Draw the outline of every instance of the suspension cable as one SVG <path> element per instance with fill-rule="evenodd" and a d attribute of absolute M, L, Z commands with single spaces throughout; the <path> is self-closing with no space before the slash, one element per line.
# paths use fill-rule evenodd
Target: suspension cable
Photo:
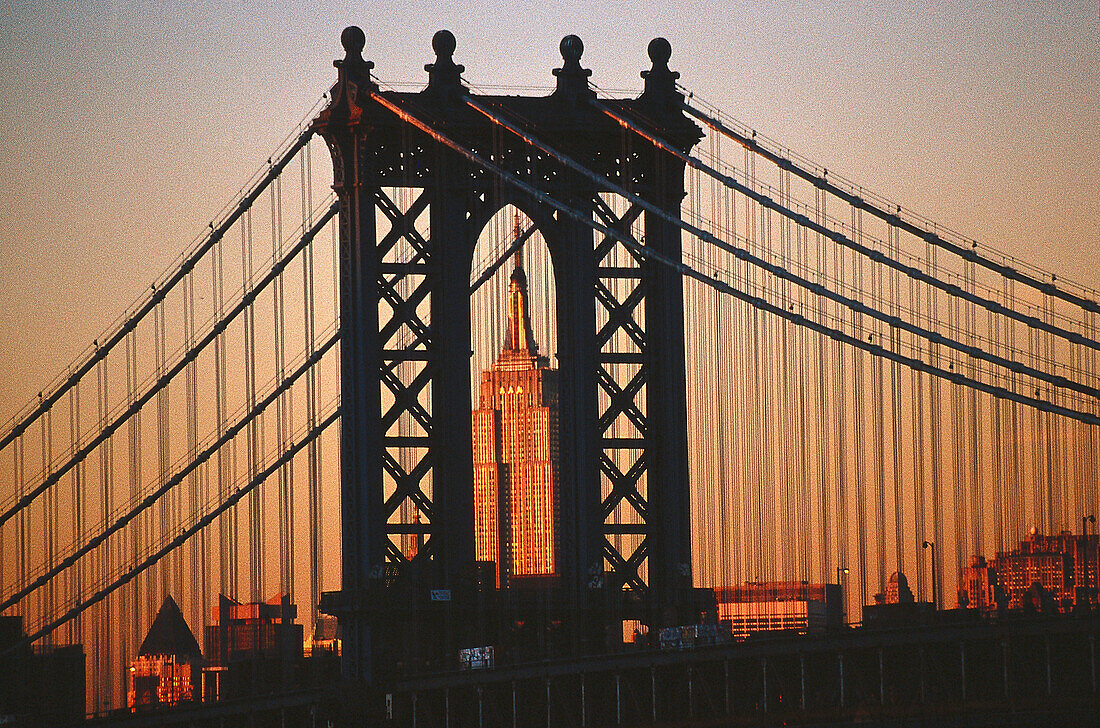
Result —
<path fill-rule="evenodd" d="M 332 202 L 314 225 L 282 259 L 276 262 L 260 281 L 252 288 L 243 294 L 242 298 L 226 317 L 217 322 L 196 346 L 190 349 L 147 390 L 131 402 L 124 412 L 111 423 L 103 428 L 59 468 L 0 515 L 0 526 L 7 522 L 11 517 L 28 506 L 40 495 L 53 485 L 133 416 L 176 376 L 211 342 L 217 338 L 241 312 L 249 308 L 262 290 L 280 275 L 296 256 L 338 212 L 338 203 Z M 133 349 L 127 358 L 128 362 L 136 353 Z"/>
<path fill-rule="evenodd" d="M 293 443 L 272 464 L 256 475 L 246 484 L 237 488 L 228 498 L 189 527 L 182 529 L 181 533 L 141 562 L 85 600 L 74 606 L 61 616 L 0 652 L 1 657 L 24 647 L 51 633 L 58 627 L 63 625 L 129 582 L 150 568 L 187 541 L 190 537 L 199 532 L 261 484 L 272 474 L 315 439 L 340 416 L 341 409 L 337 406 L 328 416 L 299 440 Z"/>
<path fill-rule="evenodd" d="M 741 134 L 724 123 L 683 101 L 682 107 L 686 113 L 698 119 L 711 128 L 731 138 L 785 170 L 792 172 L 809 183 L 834 195 L 856 208 L 864 210 L 892 225 L 912 234 L 967 261 L 975 263 L 1004 277 L 1024 284 L 1038 291 L 1075 305 L 1094 313 L 1100 312 L 1100 303 L 1058 288 L 1053 282 L 1047 284 L 1012 267 L 986 258 L 975 251 L 951 242 L 932 231 L 911 222 L 897 214 L 884 210 L 861 196 L 847 191 L 797 164 L 789 158 L 771 151 L 762 146 L 757 139 Z"/>
<path fill-rule="evenodd" d="M 628 191 L 537 139 L 533 135 L 498 117 L 467 95 L 465 99 L 468 106 L 481 113 L 494 123 L 511 132 L 527 143 L 554 157 L 564 164 L 666 221 L 784 280 L 790 281 L 820 296 L 827 298 L 856 312 L 868 315 L 894 326 L 922 336 L 931 342 L 941 344 L 974 357 L 1047 381 L 1055 385 L 1077 390 L 1096 398 L 1100 398 L 1100 390 L 991 354 L 881 312 L 861 302 L 841 295 L 826 287 L 803 278 L 777 265 L 767 262 L 745 249 L 733 245 L 704 230 L 671 215 L 657 206 Z M 1086 417 L 1093 418 L 1093 414 L 1070 410 Z M 829 235 L 829 231 L 821 229 L 820 234 Z"/>
<path fill-rule="evenodd" d="M 754 307 L 807 327 L 841 343 L 845 343 L 954 383 L 974 387 L 989 394 L 1025 404 L 1034 409 L 1061 415 L 1090 424 L 1100 424 L 1100 417 L 1018 393 L 993 384 L 987 384 L 904 355 L 809 319 L 799 313 L 791 312 L 760 297 L 743 291 L 654 251 L 558 200 L 548 193 L 538 189 L 445 135 L 377 91 L 370 91 L 371 98 L 382 107 L 483 169 L 501 177 L 512 186 L 600 233 L 622 243 L 639 255 L 670 267 L 689 277 L 700 281 L 748 303 Z M 669 217 L 669 221 L 706 240 L 715 236 Z M 577 165 L 583 174 L 596 176 L 581 165 Z M 565 158 L 554 152 L 549 152 L 564 162 Z M 644 207 L 650 204 L 640 200 L 636 203 Z M 623 197 L 636 197 L 622 190 Z M 531 138 L 521 132 L 525 140 Z"/>
<path fill-rule="evenodd" d="M 164 282 L 154 288 L 146 301 L 100 346 L 55 389 L 41 399 L 34 409 L 0 438 L 0 451 L 16 437 L 22 433 L 81 379 L 139 324 L 141 320 L 164 300 L 172 289 L 192 271 L 206 254 L 229 230 L 260 196 L 265 189 L 279 176 L 283 169 L 310 140 L 315 132 L 312 128 L 308 128 L 297 137 L 284 154 L 271 165 L 267 173 L 242 198 L 236 207 L 217 227 L 213 227 L 202 243 L 194 250 Z"/>
<path fill-rule="evenodd" d="M 309 371 L 340 340 L 340 332 L 336 331 L 294 371 L 290 374 L 271 392 L 253 407 L 239 420 L 225 431 L 208 447 L 198 454 L 172 477 L 165 480 L 162 485 L 147 494 L 143 499 L 67 557 L 48 569 L 33 581 L 0 602 L 0 612 L 4 611 L 38 589 L 134 520 L 138 516 L 157 503 L 160 498 L 171 491 L 191 475 L 197 467 L 208 460 L 246 427 L 255 421 L 272 403 L 277 401 L 296 381 Z"/>
<path fill-rule="evenodd" d="M 682 152 L 652 132 L 644 130 L 597 101 L 592 99 L 591 103 L 610 117 L 641 135 L 656 146 L 678 158 L 686 164 L 702 171 L 736 191 L 747 196 L 770 209 L 774 209 L 798 224 L 813 229 L 838 244 L 853 250 L 876 262 L 899 271 L 922 282 L 999 314 L 1004 315 L 1028 326 L 1052 333 L 1074 343 L 1100 350 L 1100 342 L 1083 335 L 1062 328 L 1039 317 L 1021 313 L 1005 306 L 994 300 L 984 298 L 955 284 L 944 282 L 914 266 L 903 263 L 852 238 L 830 229 L 805 215 L 793 210 L 712 167 L 694 156 Z M 1088 393 L 1095 397 L 1100 395 L 1094 390 Z M 857 206 L 853 206 L 855 210 L 862 210 Z"/>

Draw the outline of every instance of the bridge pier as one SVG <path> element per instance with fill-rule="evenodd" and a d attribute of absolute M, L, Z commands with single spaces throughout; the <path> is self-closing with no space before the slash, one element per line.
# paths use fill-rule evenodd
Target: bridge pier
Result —
<path fill-rule="evenodd" d="M 1097 694 L 1097 680 L 1096 657 L 1096 651 L 1095 636 L 1090 634 L 1089 636 L 1090 652 L 1091 685 L 1093 694 Z"/>
<path fill-rule="evenodd" d="M 879 702 L 880 706 L 885 704 L 885 679 L 884 670 L 883 651 L 880 646 L 877 650 L 878 665 L 879 673 Z"/>
<path fill-rule="evenodd" d="M 616 725 L 622 725 L 621 686 L 621 676 L 617 671 L 614 676 L 615 692 L 615 705 Z"/>
<path fill-rule="evenodd" d="M 839 704 L 842 708 L 845 707 L 845 683 L 844 660 L 844 656 L 843 652 L 838 652 L 839 695 Z"/>
<path fill-rule="evenodd" d="M 800 681 L 800 709 L 805 711 L 806 707 L 806 684 L 805 661 L 805 655 L 801 651 L 799 655 Z"/>

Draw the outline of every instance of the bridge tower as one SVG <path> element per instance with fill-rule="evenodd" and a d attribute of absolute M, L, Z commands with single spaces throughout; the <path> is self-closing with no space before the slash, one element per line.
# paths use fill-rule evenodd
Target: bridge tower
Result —
<path fill-rule="evenodd" d="M 392 628 L 381 626 L 395 613 L 441 628 L 433 647 L 440 653 L 477 643 L 478 580 L 474 571 L 470 347 L 470 278 L 474 248 L 481 230 L 504 205 L 516 205 L 537 225 L 549 248 L 556 285 L 561 427 L 562 590 L 579 623 L 614 609 L 656 627 L 689 618 L 691 591 L 683 295 L 680 274 L 637 255 L 628 266 L 611 264 L 613 241 L 487 170 L 394 113 L 399 108 L 519 179 L 625 236 L 641 220 L 639 242 L 676 261 L 681 257 L 680 228 L 634 205 L 609 206 L 605 178 L 678 218 L 685 191 L 683 163 L 601 112 L 580 61 L 584 45 L 575 35 L 563 39 L 555 92 L 545 97 L 472 95 L 459 79 L 464 67 L 453 62 L 456 39 L 447 30 L 435 33 L 426 89 L 416 92 L 381 91 L 370 76 L 374 64 L 363 59 L 364 33 L 352 26 L 341 35 L 344 49 L 330 103 L 314 123 L 330 147 L 340 208 L 339 234 L 341 325 L 343 591 L 325 607 L 342 617 L 346 674 L 367 681 L 384 660 Z M 657 39 L 648 46 L 652 64 L 639 99 L 599 102 L 652 125 L 663 138 L 686 152 L 703 136 L 681 111 L 667 40 Z M 553 150 L 574 159 L 596 175 L 580 173 L 554 154 L 534 148 L 467 104 L 468 97 L 527 128 Z M 419 546 L 412 560 L 399 544 L 412 535 Z"/>

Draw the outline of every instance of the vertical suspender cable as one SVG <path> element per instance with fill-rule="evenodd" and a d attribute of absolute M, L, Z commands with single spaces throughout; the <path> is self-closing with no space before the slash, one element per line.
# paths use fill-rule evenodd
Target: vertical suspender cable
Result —
<path fill-rule="evenodd" d="M 128 472 L 129 488 L 131 499 L 136 499 L 139 495 L 142 476 L 141 447 L 141 414 L 139 410 L 128 422 Z M 142 610 L 140 600 L 144 596 L 140 585 L 148 579 L 140 577 L 129 584 L 129 598 L 125 601 L 131 605 L 128 638 L 123 644 L 123 659 L 129 661 L 135 654 L 141 638 L 140 634 Z M 137 330 L 127 334 L 125 351 L 126 361 L 126 401 L 133 401 L 136 390 Z M 129 557 L 130 563 L 137 563 L 140 557 L 142 548 L 142 534 L 146 529 L 148 514 L 144 514 L 131 530 Z"/>
<path fill-rule="evenodd" d="M 898 362 L 891 360 L 889 369 L 890 391 L 891 447 L 893 455 L 892 472 L 895 555 L 894 570 L 900 573 L 905 570 L 904 561 L 905 520 L 903 513 L 902 486 L 904 462 L 902 409 L 904 400 L 900 382 L 901 368 Z M 891 303 L 892 313 L 896 316 L 900 314 L 901 304 L 901 293 L 899 289 L 899 274 L 892 270 L 889 281 L 889 295 Z M 897 259 L 899 253 L 898 228 L 889 225 L 888 230 L 890 254 Z M 891 350 L 901 351 L 901 332 L 892 328 L 890 332 Z"/>
<path fill-rule="evenodd" d="M 808 453 L 812 447 L 822 447 L 820 440 L 811 445 L 809 422 L 810 412 L 810 398 L 808 388 L 810 350 L 807 346 L 807 333 L 803 327 L 795 327 L 795 345 L 798 385 L 796 394 L 799 405 L 798 427 L 800 432 L 797 447 L 799 455 L 799 465 L 796 475 L 798 482 L 798 536 L 800 544 L 798 573 L 795 579 L 812 581 L 812 553 L 813 549 L 812 528 L 812 467 Z M 809 261 L 808 233 L 803 227 L 796 227 L 798 258 L 803 261 Z M 797 305 L 799 311 L 805 310 L 805 297 L 803 291 L 799 289 Z"/>
<path fill-rule="evenodd" d="M 1006 471 L 1007 465 L 1003 447 L 1003 433 L 1005 422 L 1005 408 L 1000 398 L 991 398 L 992 416 L 991 470 L 993 495 L 992 499 L 994 524 L 992 554 L 1004 551 L 1006 541 L 1005 512 L 1010 509 L 1012 504 L 1006 501 Z M 995 351 L 1007 349 L 1004 337 L 1007 333 L 1007 326 L 1002 328 L 1000 321 L 990 311 L 987 323 Z"/>
<path fill-rule="evenodd" d="M 829 488 L 831 480 L 829 476 L 829 448 L 837 445 L 831 437 L 830 423 L 828 419 L 830 378 L 828 368 L 827 349 L 828 345 L 825 337 L 819 333 L 814 336 L 816 343 L 816 353 L 817 371 L 816 382 L 819 395 L 817 431 L 818 447 L 818 467 L 819 479 L 817 484 L 820 503 L 820 524 L 821 534 L 820 549 L 822 570 L 821 581 L 831 581 L 832 570 L 835 564 L 831 541 L 829 511 L 830 507 Z M 827 282 L 828 258 L 826 250 L 825 237 L 818 231 L 817 236 L 817 268 L 822 283 Z M 824 218 L 825 212 L 824 191 L 815 188 L 815 213 L 820 223 Z"/>
<path fill-rule="evenodd" d="M 264 554 L 262 514 L 263 491 L 255 490 L 248 495 L 248 517 L 249 599 L 262 601 Z M 249 409 L 255 408 L 256 399 L 256 327 L 255 304 L 244 311 L 245 331 L 245 340 L 244 344 L 246 401 Z M 248 424 L 246 439 L 246 458 L 247 478 L 253 478 L 259 471 L 259 445 L 261 424 L 254 420 Z M 242 260 L 244 287 L 246 293 L 252 289 L 253 250 L 252 220 L 249 215 Z"/>
<path fill-rule="evenodd" d="M 1054 534 L 1071 527 L 1070 515 L 1064 511 L 1065 484 L 1060 466 L 1060 453 L 1062 448 L 1058 447 L 1058 453 L 1054 452 L 1057 446 L 1062 441 L 1058 434 L 1061 427 L 1061 418 L 1050 416 L 1045 419 L 1045 443 L 1044 454 L 1047 470 L 1051 517 L 1049 533 Z M 1043 360 L 1052 361 L 1055 352 L 1053 335 L 1040 333 L 1040 367 Z M 1042 298 L 1043 303 L 1042 316 L 1045 321 L 1054 321 L 1053 298 L 1048 294 L 1044 294 Z M 1049 388 L 1045 394 L 1055 403 L 1057 399 L 1054 388 Z M 1037 391 L 1041 391 L 1040 385 L 1036 383 Z"/>
<path fill-rule="evenodd" d="M 799 505 L 793 493 L 795 455 L 793 451 L 794 403 L 791 398 L 793 369 L 791 357 L 791 327 L 788 321 L 780 320 L 776 322 L 780 361 L 779 370 L 781 390 L 779 394 L 781 405 L 778 409 L 783 417 L 781 461 L 784 512 L 786 517 L 783 530 L 779 536 L 782 543 L 794 538 L 798 544 L 801 540 L 797 520 Z M 783 579 L 795 580 L 798 574 L 799 548 L 791 548 L 784 543 L 780 548 L 783 555 Z M 783 217 L 779 224 L 781 254 L 785 262 L 790 261 L 790 221 Z M 782 282 L 782 300 L 790 306 L 792 288 L 789 282 Z M 787 203 L 786 192 L 787 174 L 780 173 L 780 193 Z"/>
<path fill-rule="evenodd" d="M 47 563 L 51 569 L 55 562 L 56 535 L 58 510 L 57 505 L 57 489 L 51 488 L 43 502 L 44 548 Z M 45 411 L 40 419 L 41 427 L 41 437 L 42 469 L 45 473 L 52 463 L 52 408 Z M 47 583 L 43 613 L 51 615 L 55 614 L 57 601 L 56 585 L 54 581 Z M 55 639 L 54 635 L 50 634 L 45 638 L 46 644 L 53 644 Z"/>
<path fill-rule="evenodd" d="M 320 442 L 314 437 L 307 446 L 308 480 L 309 579 L 310 583 L 310 624 L 315 629 L 321 586 L 320 539 L 321 465 Z M 302 254 L 305 348 L 311 354 L 315 348 L 315 328 L 316 324 L 314 274 L 314 245 L 312 240 Z M 303 177 L 303 229 L 310 229 L 312 225 L 312 170 L 311 147 L 307 146 L 302 153 Z M 319 399 L 319 366 L 313 366 L 307 375 L 306 392 L 306 415 L 310 432 L 316 428 Z"/>
<path fill-rule="evenodd" d="M 1046 448 L 1044 440 L 1047 432 L 1046 418 L 1041 411 L 1033 410 L 1034 436 L 1031 440 L 1030 457 L 1035 475 L 1032 481 L 1035 492 L 1038 528 L 1041 533 L 1051 534 L 1053 530 L 1053 501 L 1050 481 L 1049 462 L 1045 456 Z M 1029 364 L 1037 367 L 1041 345 L 1039 337 L 1034 331 L 1029 330 Z M 1033 379 L 1030 386 L 1035 386 Z M 1036 394 L 1040 389 L 1036 388 Z"/>
<path fill-rule="evenodd" d="M 872 357 L 869 362 L 871 369 L 871 388 L 873 401 L 871 430 L 875 446 L 867 451 L 873 455 L 874 477 L 873 481 L 875 510 L 875 532 L 877 536 L 876 566 L 877 570 L 876 588 L 884 590 L 886 582 L 886 560 L 888 529 L 886 521 L 886 496 L 885 492 L 887 449 L 888 441 L 892 447 L 893 442 L 887 438 L 885 430 L 885 407 L 886 389 L 883 360 L 878 357 Z M 870 265 L 870 285 L 871 291 L 880 304 L 885 300 L 882 275 L 891 275 Z M 873 325 L 873 332 L 868 335 L 883 345 L 888 345 L 887 337 L 883 336 L 882 325 L 876 321 Z M 859 232 L 862 237 L 862 224 Z M 864 604 L 868 603 L 865 597 Z"/>
<path fill-rule="evenodd" d="M 1080 434 L 1082 451 L 1080 459 L 1079 483 L 1083 490 L 1082 511 L 1099 516 L 1097 506 L 1097 488 L 1093 485 L 1100 472 L 1097 461 L 1096 437 L 1100 428 L 1085 426 Z M 1079 354 L 1082 369 L 1095 383 L 1098 374 L 1093 353 L 1081 347 Z M 1095 330 L 1092 324 L 1096 314 L 1086 313 L 1083 317 L 1082 327 L 1089 335 Z M 1096 586 L 1100 573 L 1093 573 L 1094 599 L 1100 598 Z M 1100 414 L 1100 402 L 1092 407 L 1092 413 Z M 1100 567 L 1100 555 L 1099 553 L 1097 567 Z"/>
<path fill-rule="evenodd" d="M 96 713 L 104 710 L 113 696 L 104 694 L 104 686 L 109 692 L 110 673 L 107 668 L 110 654 L 107 641 L 110 632 L 106 626 L 112 624 L 111 600 L 105 600 L 100 610 L 100 618 L 95 620 L 92 644 L 92 660 L 93 672 L 98 678 L 93 694 L 92 710 Z M 109 477 L 111 437 L 100 446 L 98 454 L 99 462 L 99 519 L 104 529 L 109 525 L 110 503 Z M 96 366 L 97 417 L 100 429 L 106 425 L 107 412 L 106 393 L 106 362 L 102 359 Z M 111 543 L 107 541 L 100 550 L 97 560 L 93 561 L 91 579 L 94 584 L 105 583 L 110 570 L 111 554 Z"/>
<path fill-rule="evenodd" d="M 293 568 L 292 564 L 293 542 L 293 459 L 279 468 L 277 476 L 278 491 L 279 583 L 279 593 L 293 595 Z M 277 381 L 281 381 L 285 375 L 286 337 L 285 306 L 285 275 L 280 275 L 275 282 L 273 294 L 274 360 Z M 287 391 L 276 401 L 276 427 L 277 455 L 281 456 L 292 431 L 291 413 L 293 408 L 292 391 Z M 283 240 L 282 176 L 272 186 L 272 238 L 273 260 L 282 259 Z"/>
<path fill-rule="evenodd" d="M 970 450 L 969 465 L 970 498 L 971 504 L 971 551 L 973 555 L 983 554 L 984 520 L 982 516 L 984 497 L 984 492 L 981 466 L 986 450 L 981 447 L 979 428 L 980 418 L 980 406 L 983 400 L 979 398 L 977 390 L 967 388 L 966 393 L 969 405 L 969 413 L 966 419 L 968 428 Z M 967 302 L 966 307 L 967 313 L 966 328 L 971 346 L 976 346 L 980 343 L 977 330 L 977 308 L 973 302 Z M 966 273 L 966 287 L 972 292 L 976 285 L 976 266 L 971 260 L 963 266 Z M 976 360 L 970 359 L 970 377 L 980 381 L 981 377 L 981 368 Z"/>
<path fill-rule="evenodd" d="M 163 483 L 169 476 L 169 458 L 166 449 L 167 408 L 168 386 L 159 390 L 156 396 L 157 483 Z M 164 375 L 166 338 L 164 329 L 166 320 L 163 300 L 154 309 L 154 362 L 157 379 Z M 171 524 L 171 497 L 161 499 L 156 510 L 159 521 L 149 534 L 150 540 L 155 539 L 157 534 L 169 532 Z M 178 555 L 174 552 L 164 562 L 157 564 L 156 571 L 160 578 L 160 593 L 168 595 L 172 591 L 171 578 Z M 150 608 L 155 609 L 153 590 L 151 588 L 146 595 Z"/>
<path fill-rule="evenodd" d="M 855 441 L 852 451 L 855 456 L 854 481 L 854 493 L 857 511 L 857 523 L 858 594 L 860 611 L 867 602 L 868 555 L 867 550 L 867 493 L 866 460 L 867 455 L 874 452 L 874 447 L 867 447 L 865 421 L 867 408 L 864 399 L 865 384 L 864 379 L 864 356 L 862 351 L 852 348 L 852 375 L 849 380 L 852 385 L 854 431 Z M 864 288 L 863 257 L 853 256 L 851 274 L 858 290 Z M 862 314 L 856 313 L 852 321 L 852 334 L 863 339 L 866 331 Z M 853 232 L 858 241 L 862 239 L 862 231 L 859 224 L 859 211 L 853 208 L 851 212 Z M 854 606 L 848 609 L 849 616 L 856 614 Z"/>
<path fill-rule="evenodd" d="M 766 558 L 764 571 L 766 580 L 775 582 L 779 577 L 776 541 L 779 535 L 780 466 L 778 462 L 780 443 L 776 433 L 781 434 L 783 426 L 782 409 L 775 404 L 776 398 L 774 391 L 777 387 L 777 350 L 773 329 L 772 316 L 762 314 L 758 319 L 761 344 L 760 360 L 763 379 L 760 384 L 760 390 L 765 402 L 760 412 L 761 434 L 771 429 L 772 437 L 761 437 L 762 479 L 765 488 L 763 492 L 764 526 L 761 532 Z M 760 207 L 760 244 L 763 250 L 772 250 L 772 241 L 770 211 Z"/>
<path fill-rule="evenodd" d="M 942 484 L 941 480 L 942 464 L 940 460 L 943 429 L 942 424 L 939 420 L 941 413 L 940 382 L 939 378 L 929 377 L 929 421 L 930 427 L 929 436 L 931 447 L 930 476 L 931 481 L 930 506 L 933 524 L 933 542 L 936 546 L 931 550 L 932 566 L 932 584 L 940 587 L 934 589 L 934 607 L 938 607 L 942 600 L 942 571 L 940 567 L 944 547 L 942 523 Z M 929 322 L 934 325 L 939 321 L 939 308 L 935 290 L 928 287 Z M 937 366 L 941 364 L 938 344 L 931 343 L 929 347 L 930 360 Z M 934 270 L 936 266 L 936 249 L 926 243 L 926 254 Z"/>
<path fill-rule="evenodd" d="M 917 599 L 923 602 L 926 591 L 925 571 L 921 545 L 927 539 L 926 520 L 927 510 L 926 497 L 926 467 L 924 393 L 921 371 L 911 370 L 910 385 L 914 405 L 911 419 L 912 435 L 913 489 L 916 536 L 912 544 L 915 554 L 914 565 L 916 569 Z M 908 284 L 909 294 L 909 306 L 914 312 L 914 318 L 919 321 L 921 317 L 921 297 L 919 289 L 911 278 Z M 915 334 L 910 334 L 911 345 L 919 356 L 920 350 Z"/>
<path fill-rule="evenodd" d="M 118 671 L 110 668 L 124 658 L 120 650 L 116 653 L 116 638 L 119 633 L 114 622 L 114 612 L 122 595 L 116 594 L 113 599 L 105 600 L 101 617 L 97 625 L 100 636 L 96 643 L 101 645 L 98 655 L 100 661 L 96 675 L 110 675 L 107 693 L 99 702 L 99 710 L 118 704 Z M 112 434 L 100 447 L 100 489 L 102 526 L 105 530 L 110 522 L 110 517 L 114 507 L 114 437 Z M 98 561 L 100 567 L 95 579 L 97 583 L 106 583 L 117 561 L 121 563 L 124 545 L 121 540 L 104 544 L 104 552 Z M 103 359 L 98 363 L 99 425 L 101 430 L 107 426 L 109 419 L 109 381 L 107 360 Z"/>
<path fill-rule="evenodd" d="M 232 597 L 236 595 L 236 582 L 232 575 L 231 560 L 236 508 L 232 508 L 218 519 L 219 592 Z M 215 338 L 214 384 L 215 414 L 215 429 L 219 438 L 224 434 L 226 417 L 226 335 L 224 331 Z M 212 297 L 216 318 L 223 316 L 224 294 L 224 243 L 219 240 L 214 249 L 212 288 Z M 230 486 L 229 467 L 231 462 L 232 444 L 230 444 L 229 453 L 225 453 L 226 448 L 219 449 L 215 457 L 217 493 L 219 503 L 228 499 Z M 242 238 L 247 220 L 242 227 Z"/>
<path fill-rule="evenodd" d="M 848 501 L 849 455 L 851 442 L 847 419 L 847 404 L 849 392 L 845 370 L 846 350 L 840 342 L 832 341 L 831 346 L 833 354 L 832 369 L 836 413 L 834 422 L 835 432 L 836 483 L 837 551 L 840 567 L 850 568 L 849 553 L 851 530 L 849 519 L 850 511 Z M 838 281 L 844 281 L 847 275 L 845 251 L 834 245 L 833 254 L 835 276 Z M 847 605 L 852 579 L 842 579 L 842 598 Z M 834 308 L 838 328 L 843 329 L 844 310 L 837 303 Z M 844 610 L 850 619 L 854 611 L 849 607 Z"/>
<path fill-rule="evenodd" d="M 1024 490 L 1025 474 L 1021 469 L 1020 436 L 1020 424 L 1019 407 L 1017 402 L 1013 401 L 1009 403 L 1011 426 L 1012 471 L 1009 478 L 1012 500 L 1017 506 L 1011 510 L 1012 524 L 1010 543 L 1016 543 L 1022 534 L 1024 526 L 1021 520 L 1021 513 L 1026 513 L 1027 502 Z M 1005 283 L 1006 297 L 1011 305 L 1015 308 L 1014 283 L 1007 279 Z M 1008 345 L 1014 349 L 1017 349 L 1016 333 L 1018 328 L 1011 324 Z M 1014 386 L 1017 374 L 1013 372 L 1009 374 Z"/>
<path fill-rule="evenodd" d="M 85 515 L 84 488 L 85 464 L 83 460 L 72 472 L 72 517 L 71 542 L 76 543 L 83 536 Z M 69 392 L 70 435 L 70 453 L 74 453 L 80 448 L 80 384 L 78 381 Z M 73 574 L 67 575 L 66 601 L 71 603 L 74 598 L 80 596 L 84 580 L 83 575 L 87 564 L 82 562 Z M 71 645 L 81 640 L 83 632 L 83 618 L 79 617 L 72 621 L 68 627 L 68 640 Z"/>
<path fill-rule="evenodd" d="M 27 525 L 27 509 L 21 509 L 18 515 L 17 539 L 18 543 L 18 562 L 19 584 L 26 584 L 28 576 L 28 565 L 29 535 Z M 21 499 L 24 495 L 26 486 L 25 467 L 25 447 L 24 434 L 15 437 L 13 450 L 15 485 L 15 490 Z"/>
<path fill-rule="evenodd" d="M 188 606 L 192 619 L 197 619 L 199 624 L 204 624 L 208 614 L 208 585 L 207 530 L 203 529 L 196 540 L 189 545 L 188 574 L 189 591 Z M 185 410 L 188 461 L 193 461 L 198 451 L 198 374 L 196 361 L 190 361 L 185 370 Z M 195 345 L 195 277 L 193 273 L 187 276 L 183 288 L 184 302 L 183 321 L 186 346 L 190 349 Z M 203 501 L 201 494 L 203 486 L 201 472 L 197 469 L 188 476 L 188 514 L 198 513 Z M 209 469 L 204 467 L 205 476 L 209 476 Z M 183 568 L 179 576 L 183 578 Z"/>
<path fill-rule="evenodd" d="M 959 386 L 950 384 L 952 431 L 952 439 L 949 447 L 952 458 L 952 468 L 953 512 L 955 564 L 956 568 L 963 568 L 968 562 L 966 530 L 969 509 L 967 501 L 968 491 L 965 472 L 966 446 L 968 439 L 965 433 L 966 428 L 964 404 L 965 394 Z M 948 329 L 957 331 L 961 329 L 961 304 L 954 300 L 948 300 L 949 322 Z M 949 369 L 960 372 L 964 364 L 954 351 L 949 353 Z"/>

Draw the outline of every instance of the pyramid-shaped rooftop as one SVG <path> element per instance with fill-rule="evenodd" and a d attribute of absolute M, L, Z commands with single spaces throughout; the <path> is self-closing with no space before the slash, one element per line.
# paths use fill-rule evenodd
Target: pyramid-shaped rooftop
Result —
<path fill-rule="evenodd" d="M 139 655 L 171 655 L 182 657 L 201 658 L 201 651 L 196 639 L 186 622 L 179 607 L 171 596 L 167 596 L 157 614 L 139 650 Z"/>

